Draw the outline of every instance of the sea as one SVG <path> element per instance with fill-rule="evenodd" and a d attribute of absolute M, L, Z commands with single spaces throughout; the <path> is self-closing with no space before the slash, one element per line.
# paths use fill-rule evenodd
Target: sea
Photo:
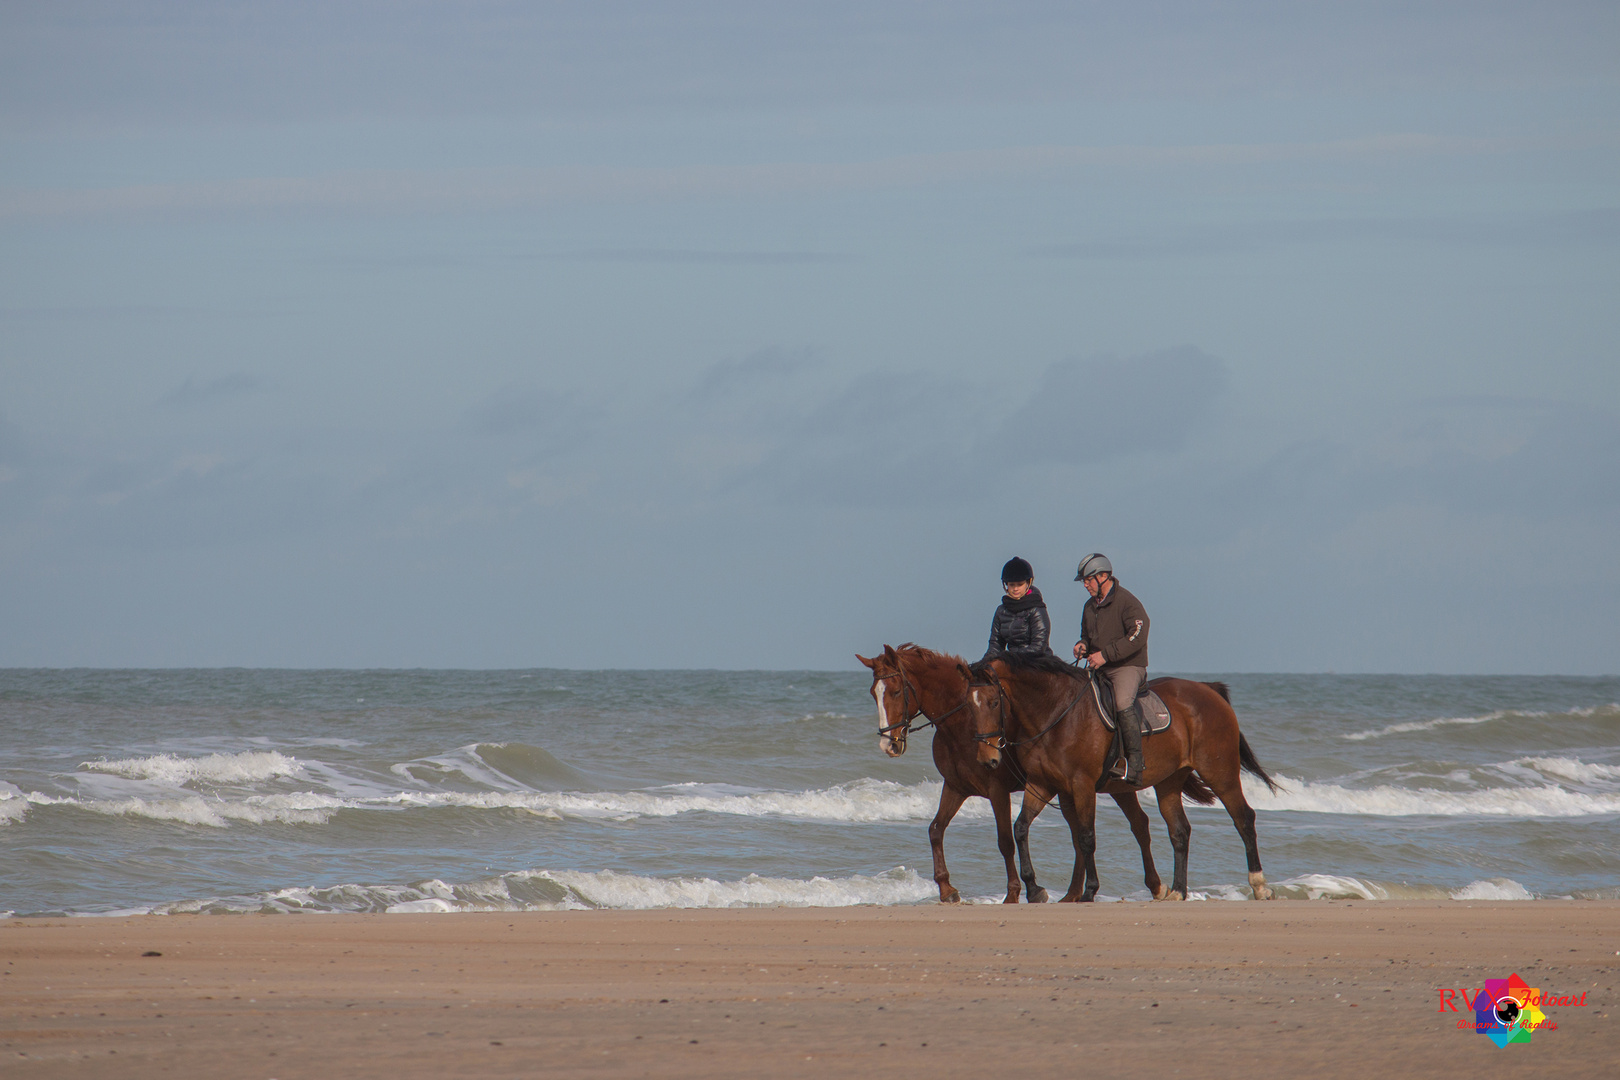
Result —
<path fill-rule="evenodd" d="M 777 906 L 913 905 L 937 902 L 927 831 L 942 788 L 923 733 L 895 760 L 881 754 L 867 671 L 72 670 L 0 670 L 0 911 L 5 917 L 204 913 L 438 912 Z M 1268 880 L 1287 903 L 1327 898 L 1557 901 L 1620 897 L 1620 678 L 1241 674 L 1192 676 L 1226 680 L 1244 732 L 1279 791 L 1244 777 Z M 1248 898 L 1242 844 L 1223 809 L 1191 806 L 1190 900 L 1236 902 Z M 953 882 L 973 902 L 999 902 L 1006 883 L 987 802 L 969 799 L 944 839 Z M 1101 900 L 1147 902 L 1136 845 L 1110 799 L 1098 804 Z M 1074 858 L 1067 827 L 1054 806 L 1031 829 L 1038 880 L 1056 894 L 1067 886 Z M 1146 799 L 1160 872 L 1169 879 L 1173 855 L 1152 798 Z"/>

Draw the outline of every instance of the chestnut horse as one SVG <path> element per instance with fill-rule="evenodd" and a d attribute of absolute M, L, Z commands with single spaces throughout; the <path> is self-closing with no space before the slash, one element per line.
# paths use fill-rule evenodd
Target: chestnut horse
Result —
<path fill-rule="evenodd" d="M 935 727 L 932 755 L 944 782 L 938 811 L 929 828 L 934 874 L 942 903 L 960 902 L 960 893 L 950 882 L 943 852 L 943 833 L 967 797 L 977 796 L 989 799 L 996 820 L 998 843 L 1008 871 L 1005 903 L 1018 903 L 1021 878 L 1031 904 L 1046 901 L 1047 892 L 1036 883 L 1027 843 L 1028 825 L 1052 798 L 1052 791 L 1013 777 L 1011 770 L 987 768 L 979 762 L 968 707 L 968 693 L 975 679 L 965 661 L 907 643 L 897 650 L 885 644 L 881 657 L 856 657 L 873 672 L 872 694 L 877 703 L 880 746 L 891 758 L 905 753 L 912 722 L 920 715 Z M 1151 894 L 1162 898 L 1165 891 L 1152 860 L 1150 823 L 1132 790 L 1113 795 L 1129 821 L 1142 853 L 1145 883 Z M 1022 789 L 1026 790 L 1015 836 L 1020 869 L 1013 865 L 1015 838 L 1010 826 L 1010 793 Z"/>
<path fill-rule="evenodd" d="M 1007 754 L 1026 783 L 1057 793 L 1077 849 L 1074 876 L 1062 902 L 1092 902 L 1100 885 L 1095 865 L 1095 812 L 1098 783 L 1113 737 L 1102 721 L 1090 673 L 1051 657 L 1030 660 L 1006 655 L 979 666 L 1000 688 L 974 690 L 969 706 L 980 763 L 995 770 Z M 1190 825 L 1181 801 L 1184 793 L 1198 801 L 1198 787 L 1221 800 L 1245 844 L 1250 884 L 1256 899 L 1271 899 L 1258 854 L 1254 812 L 1241 792 L 1240 769 L 1250 772 L 1276 791 L 1276 785 L 1260 765 L 1240 730 L 1225 684 L 1162 677 L 1148 683 L 1170 710 L 1172 722 L 1168 729 L 1144 739 L 1144 786 L 1154 786 L 1175 854 L 1174 877 L 1166 899 L 1184 899 L 1187 894 L 1187 862 Z M 1114 796 L 1135 790 L 1114 779 L 1100 789 Z"/>

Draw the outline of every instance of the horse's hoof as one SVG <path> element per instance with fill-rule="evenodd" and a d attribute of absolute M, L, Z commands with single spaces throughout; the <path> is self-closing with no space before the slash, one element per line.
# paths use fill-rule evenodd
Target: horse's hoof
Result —
<path fill-rule="evenodd" d="M 1275 899 L 1274 891 L 1266 886 L 1261 886 L 1255 890 L 1255 899 L 1263 901 Z"/>
<path fill-rule="evenodd" d="M 1037 888 L 1030 891 L 1028 895 L 1028 903 L 1033 904 L 1042 904 L 1048 902 L 1049 895 L 1046 889 L 1042 888 Z"/>
<path fill-rule="evenodd" d="M 1167 900 L 1170 896 L 1170 889 L 1161 883 L 1153 892 L 1153 899 L 1156 901 L 1162 901 Z"/>
<path fill-rule="evenodd" d="M 1249 874 L 1249 881 L 1256 900 L 1269 900 L 1274 899 L 1275 894 L 1266 884 L 1263 873 L 1259 872 Z"/>
<path fill-rule="evenodd" d="M 1181 891 L 1172 889 L 1166 891 L 1164 898 L 1167 901 L 1183 901 L 1187 898 Z"/>
<path fill-rule="evenodd" d="M 941 890 L 940 901 L 943 904 L 957 904 L 961 902 L 961 897 L 959 891 L 953 887 Z"/>
<path fill-rule="evenodd" d="M 1003 902 L 1005 904 L 1016 905 L 1020 899 L 1020 892 L 1016 890 L 1009 892 Z"/>

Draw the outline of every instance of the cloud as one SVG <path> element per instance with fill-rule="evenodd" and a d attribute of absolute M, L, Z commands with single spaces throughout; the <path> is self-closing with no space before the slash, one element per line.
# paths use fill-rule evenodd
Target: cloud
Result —
<path fill-rule="evenodd" d="M 1182 228 L 1173 236 L 1127 236 L 1050 245 L 1026 251 L 1032 257 L 1105 261 L 1218 255 L 1280 247 L 1367 241 L 1424 243 L 1453 247 L 1510 247 L 1556 245 L 1611 247 L 1620 242 L 1620 207 L 1602 207 L 1547 214 L 1510 214 L 1409 217 L 1331 218 L 1294 221 L 1258 221 L 1213 228 Z"/>
<path fill-rule="evenodd" d="M 1050 367 L 1029 399 L 1002 424 L 992 446 L 1015 461 L 1061 462 L 1075 465 L 1099 463 L 1136 455 L 1179 451 L 1186 445 L 1191 429 L 1208 416 L 1211 405 L 1227 384 L 1225 365 L 1219 360 L 1190 346 L 1124 359 L 1110 357 L 1065 361 Z"/>
<path fill-rule="evenodd" d="M 71 218 L 157 214 L 212 214 L 314 212 L 397 214 L 493 211 L 571 203 L 638 202 L 714 198 L 740 198 L 906 189 L 935 184 L 1000 180 L 1074 180 L 1100 173 L 1182 175 L 1190 168 L 1234 168 L 1290 162 L 1384 161 L 1417 156 L 1475 156 L 1519 152 L 1540 145 L 1526 140 L 1465 138 L 1417 133 L 1321 141 L 1168 145 L 1041 145 L 905 155 L 853 161 L 785 161 L 714 165 L 345 171 L 312 176 L 257 177 L 102 188 L 0 188 L 0 218 Z M 594 256 L 645 261 L 834 261 L 841 257 L 820 253 L 633 249 L 603 249 Z"/>
<path fill-rule="evenodd" d="M 167 406 L 188 407 L 254 394 L 263 388 L 258 377 L 244 373 L 232 373 L 201 382 L 189 377 L 178 387 L 160 399 L 159 404 Z"/>
<path fill-rule="evenodd" d="M 1503 529 L 1501 522 L 1516 521 L 1554 547 L 1593 526 L 1620 527 L 1620 418 L 1600 409 L 1571 403 L 1499 397 L 1436 399 L 1400 407 L 1379 421 L 1276 450 L 1262 465 L 1236 474 L 1212 489 L 1219 493 L 1206 518 L 1228 537 L 1247 530 L 1309 546 L 1340 533 L 1366 537 L 1363 521 L 1408 522 L 1411 529 L 1362 545 L 1368 558 L 1385 558 L 1390 551 L 1453 548 L 1456 566 L 1467 562 L 1466 552 L 1479 550 L 1489 537 L 1468 535 L 1470 531 Z"/>
<path fill-rule="evenodd" d="M 1616 24 L 1612 3 L 1464 6 L 1434 0 L 1400 5 L 1154 2 L 1128 6 L 1024 0 L 995 7 L 832 1 L 809 6 L 713 0 L 668 4 L 384 3 L 371 0 L 335 5 L 292 0 L 272 5 L 81 1 L 7 5 L 0 42 L 0 116 L 15 123 L 273 122 L 355 116 L 580 115 L 625 110 L 802 108 L 896 103 L 1106 100 L 1126 95 L 1183 97 L 1278 91 L 1303 96 L 1345 90 L 1396 93 L 1418 87 L 1484 86 L 1516 91 L 1549 82 L 1613 85 Z"/>
<path fill-rule="evenodd" d="M 759 350 L 741 358 L 718 361 L 699 375 L 689 395 L 693 398 L 703 400 L 766 392 L 788 380 L 807 372 L 817 365 L 809 350 L 790 352 L 772 348 Z"/>
<path fill-rule="evenodd" d="M 537 257 L 559 261 L 693 265 L 738 265 L 761 266 L 841 263 L 855 261 L 855 257 L 847 254 L 810 251 L 663 249 L 611 249 L 571 251 Z"/>
<path fill-rule="evenodd" d="M 534 385 L 509 384 L 480 399 L 465 411 L 459 423 L 460 429 L 482 435 L 497 436 L 517 434 L 547 433 L 553 436 L 581 437 L 589 409 L 583 405 L 577 395 L 557 393 Z"/>
<path fill-rule="evenodd" d="M 22 461 L 25 456 L 25 450 L 23 441 L 15 426 L 4 414 L 0 412 L 0 466 L 14 466 Z"/>

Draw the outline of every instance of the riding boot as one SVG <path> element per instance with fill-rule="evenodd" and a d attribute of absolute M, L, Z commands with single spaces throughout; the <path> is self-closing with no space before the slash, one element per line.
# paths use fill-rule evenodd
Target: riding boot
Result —
<path fill-rule="evenodd" d="M 1139 785 L 1143 771 L 1142 736 L 1141 729 L 1142 719 L 1140 707 L 1133 702 L 1117 712 L 1117 723 L 1125 751 L 1126 771 L 1123 782 L 1132 786 Z"/>

